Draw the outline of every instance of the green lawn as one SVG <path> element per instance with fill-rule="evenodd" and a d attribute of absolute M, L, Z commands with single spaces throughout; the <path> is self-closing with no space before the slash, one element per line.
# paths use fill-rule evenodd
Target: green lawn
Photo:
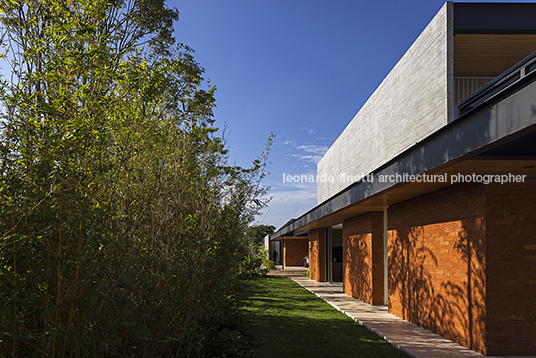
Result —
<path fill-rule="evenodd" d="M 258 357 L 282 358 L 291 357 L 409 357 L 403 352 L 398 350 L 382 339 L 334 308 L 287 277 L 280 276 L 276 277 L 271 277 L 244 279 L 239 281 L 238 286 L 239 295 L 245 302 L 244 313 L 253 333 L 265 342 L 259 350 Z"/>

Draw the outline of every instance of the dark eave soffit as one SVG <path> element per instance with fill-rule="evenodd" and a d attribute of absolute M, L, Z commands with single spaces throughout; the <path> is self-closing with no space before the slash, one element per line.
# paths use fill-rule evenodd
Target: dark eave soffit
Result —
<path fill-rule="evenodd" d="M 535 24 L 536 14 L 536 3 L 454 3 L 454 35 L 459 34 L 536 34 L 536 28 Z"/>

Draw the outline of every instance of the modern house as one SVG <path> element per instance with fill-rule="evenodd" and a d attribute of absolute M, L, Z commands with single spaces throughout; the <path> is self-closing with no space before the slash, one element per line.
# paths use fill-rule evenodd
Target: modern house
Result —
<path fill-rule="evenodd" d="M 303 255 L 303 246 L 294 242 L 307 243 L 310 265 L 310 278 L 317 281 L 342 281 L 345 293 L 372 305 L 388 305 L 389 312 L 485 355 L 536 355 L 536 3 L 457 3 L 447 2 L 366 102 L 318 164 L 318 205 L 279 229 L 270 239 L 282 242 L 283 258 Z M 294 234 L 299 231 L 307 232 L 300 239 Z"/>
<path fill-rule="evenodd" d="M 276 264 L 280 265 L 284 268 L 286 266 L 304 266 L 304 257 L 308 255 L 309 249 L 308 231 L 300 230 L 286 232 L 283 236 L 271 237 L 269 244 L 269 259 L 273 259 Z M 284 225 L 284 227 L 288 226 L 294 219 L 292 219 Z M 277 253 L 275 257 L 273 253 Z"/>

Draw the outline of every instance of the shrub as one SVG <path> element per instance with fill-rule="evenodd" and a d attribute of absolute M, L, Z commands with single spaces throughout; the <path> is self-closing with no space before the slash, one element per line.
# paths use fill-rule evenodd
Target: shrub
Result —
<path fill-rule="evenodd" d="M 13 82 L 0 81 L 0 290 L 0 357 L 142 357 L 195 356 L 212 336 L 231 351 L 240 343 L 234 328 L 222 326 L 222 312 L 228 312 L 232 280 L 245 250 L 245 232 L 255 213 L 264 206 L 265 189 L 261 185 L 268 152 L 256 159 L 250 169 L 228 165 L 228 151 L 214 124 L 215 88 L 203 81 L 203 71 L 186 45 L 173 46 L 172 29 L 179 12 L 156 0 L 96 1 L 3 1 L 0 16 L 3 31 L 0 57 L 11 63 Z M 256 269 L 251 260 L 243 265 L 246 271 Z"/>
<path fill-rule="evenodd" d="M 263 265 L 269 270 L 275 270 L 275 265 L 274 261 L 266 259 L 263 261 Z"/>
<path fill-rule="evenodd" d="M 265 247 L 261 246 L 257 248 L 257 256 L 261 258 L 262 260 L 262 265 L 269 270 L 274 270 L 275 268 L 275 263 L 271 260 L 268 259 L 268 251 Z"/>
<path fill-rule="evenodd" d="M 241 278 L 250 277 L 265 276 L 269 270 L 263 264 L 263 260 L 260 256 L 246 255 L 239 264 L 239 271 L 237 277 Z"/>

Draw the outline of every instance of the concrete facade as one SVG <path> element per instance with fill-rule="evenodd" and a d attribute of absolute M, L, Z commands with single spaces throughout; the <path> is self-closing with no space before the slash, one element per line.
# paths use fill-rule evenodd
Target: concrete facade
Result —
<path fill-rule="evenodd" d="M 381 166 L 401 152 L 407 149 L 447 124 L 451 115 L 453 79 L 452 70 L 452 31 L 452 4 L 447 2 L 375 91 L 329 149 L 317 166 L 319 176 L 334 176 L 334 182 L 330 182 L 319 180 L 317 184 L 317 202 L 321 203 L 354 182 L 340 181 L 340 175 L 362 176 Z"/>

